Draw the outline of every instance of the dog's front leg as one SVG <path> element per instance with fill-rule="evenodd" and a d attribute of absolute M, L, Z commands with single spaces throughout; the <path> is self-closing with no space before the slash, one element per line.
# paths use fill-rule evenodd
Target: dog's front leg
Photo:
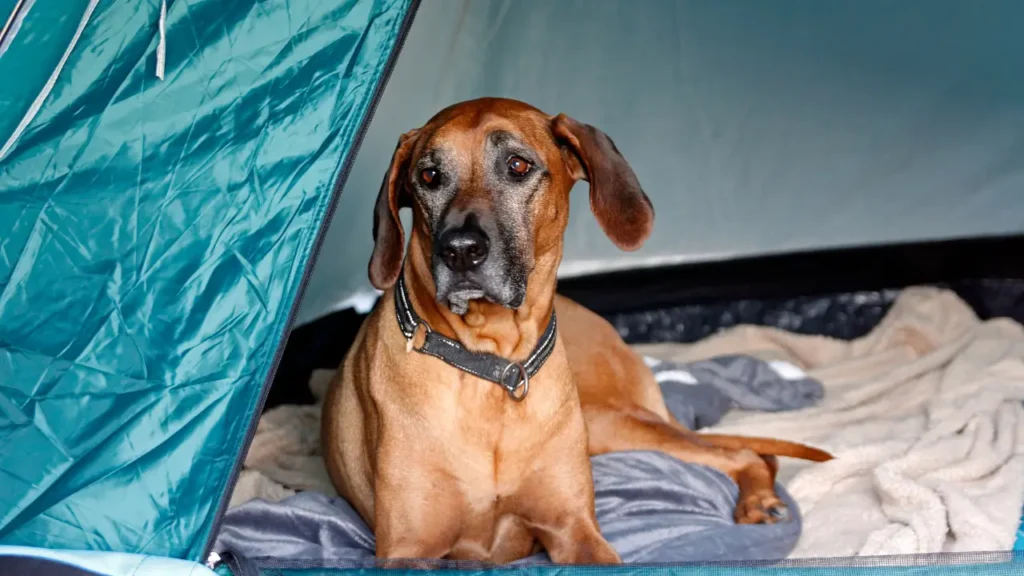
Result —
<path fill-rule="evenodd" d="M 601 534 L 596 518 L 593 477 L 583 434 L 567 434 L 548 442 L 541 463 L 522 485 L 516 496 L 516 502 L 531 531 L 542 544 L 553 561 L 558 564 L 621 564 L 620 556 Z"/>
<path fill-rule="evenodd" d="M 590 564 L 621 564 L 620 556 L 601 534 L 596 520 L 581 514 L 577 518 L 564 520 L 558 524 L 534 524 L 534 532 L 545 548 L 552 561 L 557 564 L 585 565 Z"/>
<path fill-rule="evenodd" d="M 379 471 L 375 484 L 375 523 L 376 557 L 383 559 L 439 559 L 448 555 L 459 536 L 458 516 L 461 509 L 458 494 L 453 492 L 453 483 L 429 472 L 423 464 L 407 453 L 404 458 L 394 458 L 380 462 Z"/>

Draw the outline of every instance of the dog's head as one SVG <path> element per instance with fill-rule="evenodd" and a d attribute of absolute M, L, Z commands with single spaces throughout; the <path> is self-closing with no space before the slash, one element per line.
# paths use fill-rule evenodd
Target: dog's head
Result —
<path fill-rule="evenodd" d="M 599 130 L 564 115 L 550 116 L 526 104 L 512 100 L 487 98 L 460 103 L 441 111 L 422 127 L 401 135 L 376 203 L 373 231 L 375 242 L 368 273 L 373 286 L 383 290 L 393 286 L 401 270 L 405 240 L 398 210 L 411 206 L 416 248 L 431 270 L 438 302 L 463 315 L 470 300 L 482 298 L 509 308 L 519 308 L 525 299 L 528 279 L 538 257 L 555 252 L 560 260 L 563 233 L 568 222 L 569 192 L 577 180 L 589 181 L 591 210 L 604 231 L 621 250 L 637 250 L 652 232 L 654 212 L 635 175 L 610 138 Z"/>

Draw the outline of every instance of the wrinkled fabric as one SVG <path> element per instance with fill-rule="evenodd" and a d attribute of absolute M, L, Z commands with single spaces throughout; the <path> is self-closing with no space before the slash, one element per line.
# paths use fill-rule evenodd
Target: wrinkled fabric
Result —
<path fill-rule="evenodd" d="M 717 419 L 710 421 L 709 417 L 720 417 L 731 407 L 739 409 L 769 412 L 795 410 L 812 406 L 824 397 L 824 387 L 820 382 L 810 377 L 794 364 L 781 361 L 768 361 L 748 355 L 724 355 L 683 364 L 659 360 L 651 357 L 645 358 L 662 390 L 667 405 L 680 422 L 694 430 L 717 423 Z M 695 410 L 702 409 L 702 419 L 698 419 Z"/>
<path fill-rule="evenodd" d="M 850 341 L 796 334 L 763 327 L 741 326 L 692 345 L 668 344 L 637 346 L 643 354 L 682 363 L 731 353 L 780 357 L 800 366 L 825 386 L 826 396 L 817 406 L 785 413 L 731 412 L 709 431 L 720 434 L 757 435 L 810 444 L 830 452 L 837 458 L 818 464 L 792 459 L 781 459 L 778 477 L 800 504 L 806 526 L 792 556 L 801 558 L 1011 550 L 1024 502 L 1024 325 L 1005 318 L 983 321 L 955 293 L 927 286 L 904 289 L 883 321 L 865 337 Z"/>
<path fill-rule="evenodd" d="M 35 1 L 23 3 L 19 10 L 21 17 L 13 22 L 7 37 L 0 46 L 0 148 L 13 132 L 56 66 L 73 35 L 88 5 L 90 0 L 63 0 L 59 3 Z M 0 0 L 0 28 L 5 23 L 17 4 L 16 0 Z"/>
<path fill-rule="evenodd" d="M 0 546 L 0 574 L 11 575 L 50 576 L 215 576 L 215 572 L 198 563 L 170 558 L 109 552 L 86 551 Z"/>
<path fill-rule="evenodd" d="M 176 0 L 167 4 L 165 81 L 154 77 L 160 1 L 101 1 L 38 115 L 0 166 L 0 544 L 106 550 L 200 559 L 257 406 L 331 198 L 332 187 L 362 125 L 410 4 L 408 0 L 347 0 L 235 2 Z M 28 21 L 14 42 L 31 38 Z M 8 67 L 17 47 L 13 45 L 2 61 Z"/>
<path fill-rule="evenodd" d="M 1024 571 L 1024 554 L 1004 552 L 983 552 L 979 553 L 950 553 L 935 557 L 906 556 L 833 558 L 770 562 L 736 562 L 669 565 L 634 565 L 591 567 L 533 565 L 510 568 L 518 576 L 576 576 L 596 573 L 607 576 L 646 576 L 656 574 L 679 576 L 845 576 L 1020 576 Z M 390 576 L 420 576 L 427 570 L 438 576 L 490 576 L 503 569 L 472 562 L 460 562 L 417 560 L 413 562 L 401 560 L 382 563 L 377 561 L 345 562 L 336 567 L 321 567 L 263 560 L 259 565 L 259 576 L 341 576 L 351 570 L 354 563 L 367 571 L 361 573 L 381 573 L 373 569 L 384 563 Z"/>
<path fill-rule="evenodd" d="M 800 536 L 800 514 L 787 493 L 778 486 L 779 496 L 790 506 L 794 516 L 789 522 L 770 525 L 736 525 L 733 519 L 738 489 L 726 475 L 707 467 L 684 463 L 658 452 L 612 453 L 592 458 L 595 483 L 595 503 L 601 532 L 627 563 L 784 559 Z M 345 500 L 313 492 L 303 492 L 279 502 L 254 500 L 229 511 L 215 546 L 217 552 L 228 550 L 251 558 L 302 559 L 314 564 L 335 564 L 340 560 L 367 560 L 374 556 L 374 538 L 368 527 Z M 521 564 L 549 563 L 550 559 L 542 552 L 517 562 Z"/>

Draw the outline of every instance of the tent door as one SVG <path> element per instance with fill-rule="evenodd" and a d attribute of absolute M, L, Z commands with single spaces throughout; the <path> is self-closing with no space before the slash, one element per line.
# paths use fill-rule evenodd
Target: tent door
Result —
<path fill-rule="evenodd" d="M 303 273 L 295 303 L 292 308 L 287 326 L 289 330 L 302 301 L 310 277 L 320 254 L 325 237 L 337 206 L 337 201 L 350 173 L 355 159 L 383 94 L 386 88 L 411 27 L 420 4 L 420 0 L 412 0 L 403 20 L 394 47 L 391 51 L 384 69 L 383 75 L 374 92 L 367 113 L 362 120 L 353 142 L 352 148 L 346 158 L 336 179 L 331 193 L 332 197 L 322 226 L 314 243 L 313 253 Z M 242 449 L 237 453 L 229 481 L 225 486 L 215 518 L 213 528 L 210 532 L 204 549 L 203 558 L 209 558 L 230 500 L 230 495 L 234 488 L 254 436 L 274 378 L 281 361 L 288 340 L 287 337 L 281 340 L 275 353 L 273 362 L 265 380 L 262 384 L 256 410 L 249 423 Z"/>

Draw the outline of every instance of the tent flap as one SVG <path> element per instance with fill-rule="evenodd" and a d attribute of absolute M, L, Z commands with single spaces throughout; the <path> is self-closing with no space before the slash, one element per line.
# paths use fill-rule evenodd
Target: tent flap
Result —
<path fill-rule="evenodd" d="M 0 165 L 0 544 L 100 550 L 200 559 L 263 395 L 332 200 L 336 179 L 350 160 L 412 13 L 411 0 L 276 0 L 255 2 L 167 1 L 165 80 L 155 75 L 160 0 L 99 2 L 40 110 Z M 9 59 L 24 50 L 12 44 L 3 66 L 30 69 L 39 62 Z M 24 106 L 0 110 L 5 131 Z M 13 42 L 33 41 L 23 30 Z"/>

